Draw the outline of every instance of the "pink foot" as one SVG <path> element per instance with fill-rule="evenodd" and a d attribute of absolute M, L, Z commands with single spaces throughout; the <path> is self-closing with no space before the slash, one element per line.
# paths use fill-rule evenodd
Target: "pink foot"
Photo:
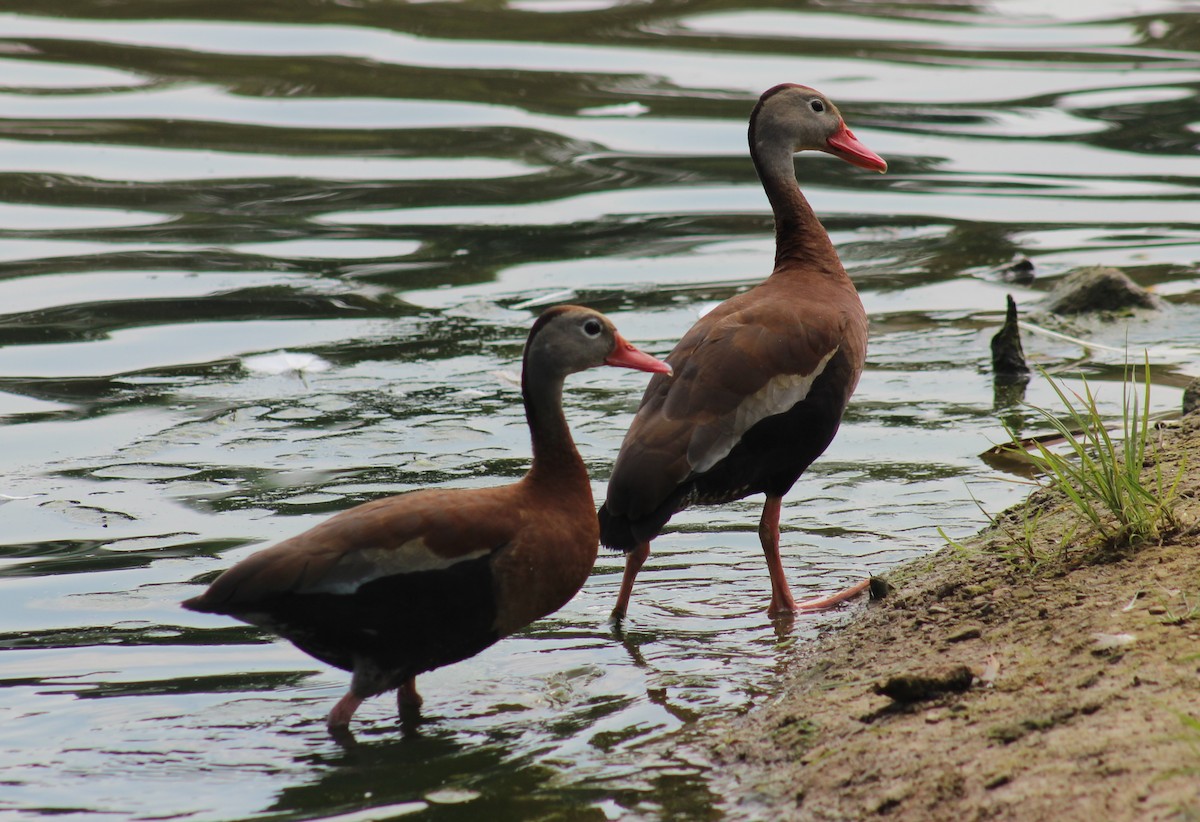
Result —
<path fill-rule="evenodd" d="M 768 609 L 768 616 L 773 619 L 778 617 L 794 615 L 802 606 L 797 604 L 789 591 L 785 591 L 781 594 L 777 593 L 773 595 L 771 603 Z"/>
<path fill-rule="evenodd" d="M 870 579 L 868 578 L 834 594 L 802 601 L 796 604 L 797 611 L 806 612 L 813 612 L 827 609 L 854 598 L 870 588 Z"/>

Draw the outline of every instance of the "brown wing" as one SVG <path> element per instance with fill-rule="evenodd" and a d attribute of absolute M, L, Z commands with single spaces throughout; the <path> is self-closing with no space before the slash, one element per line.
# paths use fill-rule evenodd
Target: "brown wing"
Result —
<path fill-rule="evenodd" d="M 676 370 L 673 377 L 656 376 L 649 386 L 615 463 L 608 496 L 608 508 L 635 519 L 655 509 L 688 477 L 713 465 L 753 423 L 772 413 L 780 413 L 802 398 L 812 380 L 844 341 L 850 318 L 835 309 L 825 309 L 831 300 L 783 293 L 769 281 L 722 304 L 695 324 L 666 360 Z"/>
<path fill-rule="evenodd" d="M 224 572 L 205 593 L 184 604 L 194 610 L 229 612 L 243 610 L 263 600 L 285 593 L 349 593 L 365 582 L 384 576 L 435 570 L 494 552 L 514 539 L 520 527 L 520 513 L 510 502 L 513 486 L 483 489 L 426 490 L 367 503 L 344 512 L 303 533 L 253 555 Z"/>

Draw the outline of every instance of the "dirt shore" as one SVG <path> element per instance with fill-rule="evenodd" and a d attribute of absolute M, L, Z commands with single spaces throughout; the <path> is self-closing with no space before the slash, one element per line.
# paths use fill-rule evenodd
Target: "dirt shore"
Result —
<path fill-rule="evenodd" d="M 1041 490 L 1029 500 L 1038 512 L 1038 547 L 1052 558 L 1031 569 L 1011 536 L 1023 534 L 1022 515 L 1014 510 L 962 548 L 947 548 L 889 574 L 893 595 L 862 607 L 802 652 L 774 698 L 743 716 L 707 727 L 696 744 L 717 761 L 715 789 L 725 798 L 727 818 L 763 820 L 1074 820 L 1200 820 L 1200 413 L 1193 413 L 1161 432 L 1159 448 L 1167 475 L 1183 470 L 1178 527 L 1160 543 L 1119 551 L 1086 548 L 1088 530 L 1062 498 Z"/>

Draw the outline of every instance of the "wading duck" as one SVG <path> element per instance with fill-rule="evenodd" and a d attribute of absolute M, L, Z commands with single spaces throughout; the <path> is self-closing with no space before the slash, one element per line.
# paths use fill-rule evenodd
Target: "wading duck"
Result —
<path fill-rule="evenodd" d="M 822 151 L 867 170 L 886 172 L 887 164 L 852 135 L 835 105 L 823 94 L 804 86 L 784 83 L 763 93 L 749 120 L 750 155 L 774 212 L 776 239 L 775 269 L 765 281 L 717 306 L 692 327 L 666 359 L 675 376 L 655 376 L 649 384 L 617 458 L 600 515 L 602 544 L 628 554 L 622 584 L 613 615 L 618 619 L 626 613 L 635 578 L 650 552 L 650 543 L 675 513 L 692 504 L 719 504 L 762 492 L 766 497 L 758 531 L 771 579 L 771 617 L 800 609 L 790 591 L 779 556 L 779 520 L 782 497 L 832 441 L 865 362 L 868 323 L 862 303 L 827 234 L 797 184 L 792 154 L 804 150 Z M 806 606 L 832 604 L 829 597 Z"/>
<path fill-rule="evenodd" d="M 414 680 L 418 674 L 468 658 L 567 603 L 582 586 L 597 558 L 598 526 L 587 473 L 561 409 L 565 376 L 604 364 L 667 374 L 669 367 L 628 343 L 603 314 L 579 306 L 560 306 L 543 313 L 532 326 L 523 354 L 522 391 L 534 454 L 527 475 L 512 485 L 479 489 L 429 489 L 373 501 L 342 512 L 310 530 L 249 557 L 222 573 L 204 593 L 183 603 L 190 610 L 228 615 L 279 634 L 313 657 L 354 674 L 349 689 L 327 717 L 332 730 L 345 729 L 362 700 L 396 688 L 401 714 L 421 704 Z"/>

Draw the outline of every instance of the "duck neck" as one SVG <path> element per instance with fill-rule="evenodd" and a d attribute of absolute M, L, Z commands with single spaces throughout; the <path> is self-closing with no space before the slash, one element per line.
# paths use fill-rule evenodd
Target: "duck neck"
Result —
<path fill-rule="evenodd" d="M 522 374 L 522 390 L 527 422 L 531 433 L 532 449 L 532 461 L 527 477 L 531 481 L 547 480 L 557 484 L 583 477 L 583 485 L 587 487 L 587 472 L 568 427 L 562 407 L 563 375 L 540 369 L 537 362 L 531 362 L 527 351 Z"/>
<path fill-rule="evenodd" d="M 795 174 L 793 151 L 782 142 L 761 142 L 756 140 L 752 125 L 750 137 L 750 151 L 756 170 L 773 210 L 776 236 L 776 269 L 789 260 L 803 260 L 807 266 L 838 273 L 842 269 L 829 236 L 800 189 Z"/>

